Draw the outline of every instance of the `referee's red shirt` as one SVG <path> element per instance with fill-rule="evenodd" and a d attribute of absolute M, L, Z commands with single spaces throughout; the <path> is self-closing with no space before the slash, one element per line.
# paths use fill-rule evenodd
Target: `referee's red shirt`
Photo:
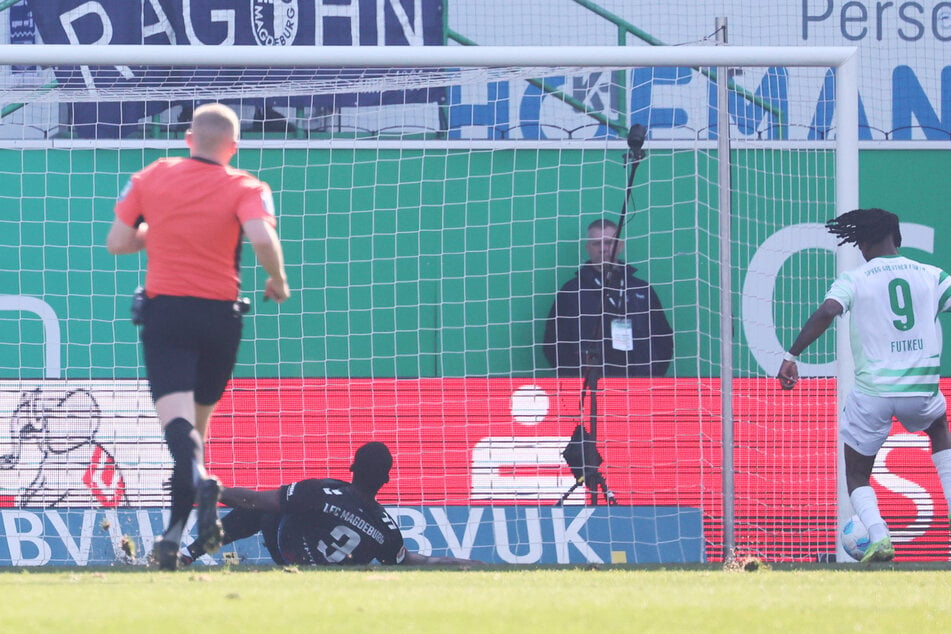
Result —
<path fill-rule="evenodd" d="M 149 296 L 164 295 L 197 297 L 222 300 L 235 300 L 238 294 L 242 222 L 260 217 L 275 226 L 272 195 L 269 186 L 246 172 L 201 159 L 187 158 L 165 158 L 156 161 L 132 176 L 116 203 L 115 214 L 120 221 L 132 227 L 142 218 L 149 226 L 145 248 L 148 260 L 145 288 Z"/>

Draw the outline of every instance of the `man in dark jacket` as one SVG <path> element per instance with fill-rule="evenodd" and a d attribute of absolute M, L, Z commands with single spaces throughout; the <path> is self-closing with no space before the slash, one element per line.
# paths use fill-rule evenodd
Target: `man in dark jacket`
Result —
<path fill-rule="evenodd" d="M 610 220 L 597 220 L 588 226 L 586 249 L 590 259 L 559 291 L 550 312 L 544 336 L 544 354 L 560 376 L 581 376 L 592 366 L 603 377 L 644 377 L 665 375 L 673 355 L 673 335 L 659 298 L 647 282 L 635 276 L 636 268 L 618 260 L 623 244 L 616 239 L 618 226 Z"/>

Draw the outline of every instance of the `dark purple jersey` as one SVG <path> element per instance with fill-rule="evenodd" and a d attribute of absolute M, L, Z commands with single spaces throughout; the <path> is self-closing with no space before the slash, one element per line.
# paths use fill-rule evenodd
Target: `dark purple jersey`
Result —
<path fill-rule="evenodd" d="M 405 556 L 402 536 L 396 523 L 376 500 L 368 500 L 357 493 L 349 483 L 333 479 L 308 479 L 280 487 L 281 516 L 278 532 L 278 543 L 281 554 L 288 564 L 311 565 L 364 565 L 376 560 L 384 564 L 400 564 Z"/>

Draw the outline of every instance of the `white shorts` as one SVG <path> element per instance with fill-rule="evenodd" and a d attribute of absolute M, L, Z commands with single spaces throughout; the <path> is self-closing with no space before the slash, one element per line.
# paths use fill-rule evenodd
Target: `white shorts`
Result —
<path fill-rule="evenodd" d="M 840 431 L 842 440 L 859 453 L 866 456 L 876 455 L 888 436 L 892 426 L 892 417 L 896 418 L 908 432 L 918 432 L 926 430 L 937 419 L 946 413 L 946 399 L 940 391 L 934 396 L 916 396 L 886 397 L 872 396 L 852 391 L 846 398 L 840 423 Z"/>

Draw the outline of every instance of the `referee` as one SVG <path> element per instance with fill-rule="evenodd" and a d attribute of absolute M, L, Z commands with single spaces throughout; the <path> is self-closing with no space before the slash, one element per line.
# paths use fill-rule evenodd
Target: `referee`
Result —
<path fill-rule="evenodd" d="M 115 255 L 146 251 L 145 305 L 139 317 L 146 370 L 154 403 L 174 465 L 171 480 L 171 512 L 165 534 L 157 540 L 153 555 L 160 569 L 176 570 L 183 531 L 192 506 L 197 503 L 199 540 L 210 553 L 220 548 L 223 531 L 216 512 L 221 488 L 217 479 L 204 473 L 204 444 L 208 422 L 233 372 L 242 328 L 241 305 L 238 301 L 241 242 L 245 234 L 267 275 L 264 296 L 280 303 L 290 297 L 281 246 L 277 236 L 272 194 L 268 185 L 249 174 L 228 166 L 237 149 L 240 124 L 235 112 L 222 104 L 206 104 L 196 109 L 186 139 L 191 156 L 159 159 L 132 176 L 120 195 L 106 245 L 109 252 Z"/>

